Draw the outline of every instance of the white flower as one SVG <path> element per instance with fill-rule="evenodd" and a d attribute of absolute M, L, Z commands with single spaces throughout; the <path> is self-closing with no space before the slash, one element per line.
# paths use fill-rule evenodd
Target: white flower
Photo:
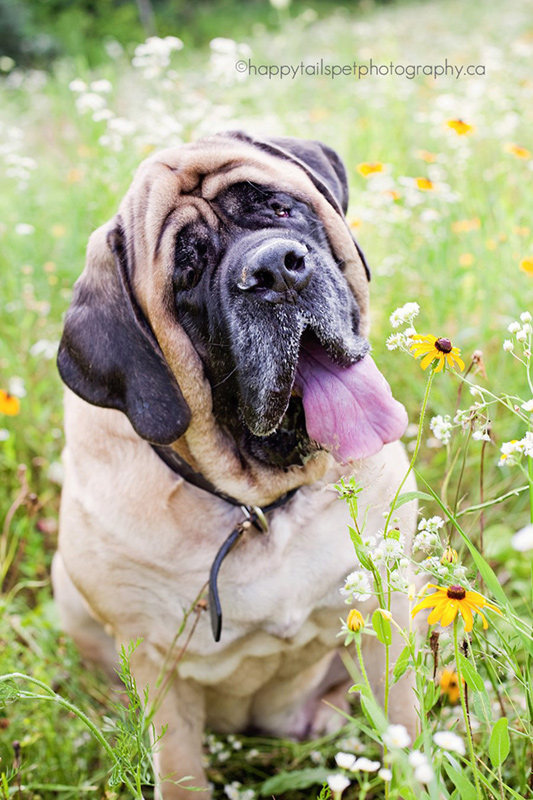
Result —
<path fill-rule="evenodd" d="M 75 102 L 76 107 L 79 113 L 85 113 L 89 111 L 96 111 L 102 109 L 106 106 L 106 101 L 100 94 L 88 92 L 86 93 L 81 93 L 77 98 Z"/>
<path fill-rule="evenodd" d="M 390 748 L 403 748 L 408 747 L 411 742 L 411 738 L 405 726 L 398 724 L 390 724 L 383 735 L 383 741 L 386 746 Z"/>
<path fill-rule="evenodd" d="M 289 7 L 291 0 L 270 0 L 270 5 L 277 10 L 283 10 Z"/>
<path fill-rule="evenodd" d="M 31 235 L 35 232 L 35 228 L 33 225 L 26 223 L 18 223 L 15 227 L 15 233 L 20 236 L 24 236 Z"/>
<path fill-rule="evenodd" d="M 72 92 L 76 92 L 78 93 L 87 91 L 87 84 L 80 79 L 73 79 L 69 84 L 69 88 Z"/>
<path fill-rule="evenodd" d="M 0 442 L 8 441 L 10 434 L 8 430 L 4 428 L 0 428 Z"/>
<path fill-rule="evenodd" d="M 434 741 L 437 746 L 445 750 L 458 753 L 460 755 L 465 755 L 466 750 L 463 740 L 458 735 L 451 731 L 437 731 L 433 737 Z"/>
<path fill-rule="evenodd" d="M 415 536 L 413 543 L 413 551 L 415 552 L 419 550 L 426 552 L 430 552 L 440 545 L 440 539 L 437 534 L 432 533 L 428 531 L 422 531 Z"/>
<path fill-rule="evenodd" d="M 378 775 L 382 780 L 386 782 L 390 782 L 392 779 L 392 771 L 386 768 L 383 768 L 379 770 Z"/>
<path fill-rule="evenodd" d="M 240 782 L 235 781 L 230 784 L 224 786 L 224 792 L 229 799 L 230 800 L 240 800 L 240 794 L 239 790 L 241 786 Z"/>
<path fill-rule="evenodd" d="M 533 320 L 531 313 L 529 312 L 524 312 L 520 314 L 520 318 L 523 323 L 529 323 Z"/>
<path fill-rule="evenodd" d="M 508 340 L 504 340 L 503 345 L 504 352 L 505 351 L 512 351 L 514 348 L 514 343 L 510 340 L 506 339 Z"/>
<path fill-rule="evenodd" d="M 527 340 L 527 332 L 522 329 L 516 334 L 516 338 L 518 342 L 523 342 Z"/>
<path fill-rule="evenodd" d="M 30 348 L 29 352 L 32 357 L 42 356 L 47 360 L 55 358 L 58 349 L 59 343 L 58 341 L 53 341 L 42 339 L 34 343 Z"/>
<path fill-rule="evenodd" d="M 369 579 L 367 575 L 361 571 L 355 571 L 347 576 L 344 588 L 340 589 L 341 593 L 352 600 L 357 600 L 363 602 L 369 599 L 371 595 L 371 587 Z"/>
<path fill-rule="evenodd" d="M 392 327 L 397 328 L 401 325 L 407 323 L 411 323 L 415 316 L 417 316 L 420 310 L 418 303 L 410 302 L 401 307 L 396 309 L 389 317 Z"/>
<path fill-rule="evenodd" d="M 532 326 L 528 323 L 527 323 L 523 325 L 522 330 L 524 333 L 529 334 L 533 331 L 533 330 Z"/>
<path fill-rule="evenodd" d="M 481 441 L 481 440 L 490 442 L 491 440 L 490 436 L 486 430 L 481 429 L 477 431 L 474 431 L 472 435 L 472 439 L 476 441 Z"/>
<path fill-rule="evenodd" d="M 91 92 L 102 93 L 109 93 L 112 91 L 113 87 L 110 81 L 106 79 L 99 79 L 99 80 L 91 82 L 90 86 Z"/>
<path fill-rule="evenodd" d="M 352 768 L 356 760 L 356 756 L 352 754 L 343 752 L 338 752 L 335 756 L 335 760 L 338 767 L 349 770 Z"/>
<path fill-rule="evenodd" d="M 9 379 L 8 386 L 8 393 L 18 398 L 23 398 L 27 395 L 24 383 L 24 379 L 18 376 L 13 376 Z"/>
<path fill-rule="evenodd" d="M 408 755 L 408 760 L 411 766 L 415 768 L 425 765 L 428 763 L 427 757 L 419 750 L 414 750 Z"/>
<path fill-rule="evenodd" d="M 359 770 L 365 772 L 375 772 L 380 769 L 381 765 L 379 761 L 373 761 L 365 757 L 361 757 L 356 760 L 352 770 L 355 771 Z"/>
<path fill-rule="evenodd" d="M 343 775 L 339 773 L 338 773 L 327 776 L 327 782 L 329 787 L 334 794 L 341 793 L 350 785 L 351 781 Z"/>
<path fill-rule="evenodd" d="M 399 540 L 392 538 L 383 539 L 374 552 L 374 558 L 378 561 L 384 561 L 386 562 L 395 561 L 403 555 L 403 550 L 401 542 Z"/>
<path fill-rule="evenodd" d="M 529 431 L 525 434 L 523 439 L 518 443 L 522 446 L 522 450 L 528 457 L 533 458 L 533 432 Z"/>
<path fill-rule="evenodd" d="M 403 333 L 399 332 L 390 335 L 386 341 L 386 346 L 388 350 L 392 351 L 397 349 L 403 346 L 406 342 L 406 338 Z"/>
<path fill-rule="evenodd" d="M 314 750 L 310 751 L 309 756 L 310 760 L 315 764 L 320 764 L 323 762 L 324 758 L 321 752 L 317 750 Z M 259 754 L 259 751 L 257 751 L 257 754 Z M 251 752 L 250 750 L 249 753 Z"/>
<path fill-rule="evenodd" d="M 416 768 L 414 773 L 415 779 L 421 783 L 426 784 L 430 783 L 434 779 L 434 774 L 433 770 L 430 765 L 426 763 L 421 765 Z"/>
<path fill-rule="evenodd" d="M 102 109 L 95 111 L 92 116 L 93 121 L 98 122 L 102 121 L 106 121 L 112 119 L 114 115 L 112 111 L 108 108 L 102 108 Z"/>
<path fill-rule="evenodd" d="M 451 436 L 451 431 L 453 427 L 449 414 L 444 416 L 438 415 L 433 417 L 430 423 L 430 430 L 432 431 L 435 438 L 445 444 L 449 443 Z"/>
<path fill-rule="evenodd" d="M 428 519 L 424 518 L 421 519 L 418 525 L 418 531 L 427 531 L 431 533 L 437 534 L 440 528 L 444 527 L 444 520 L 440 516 L 436 515 Z"/>
<path fill-rule="evenodd" d="M 520 530 L 515 534 L 514 534 L 511 540 L 512 547 L 519 552 L 524 552 L 529 550 L 533 550 L 533 524 L 529 524 Z"/>
<path fill-rule="evenodd" d="M 516 321 L 511 323 L 508 327 L 508 331 L 511 333 L 517 333 L 521 328 L 521 326 L 519 322 Z"/>

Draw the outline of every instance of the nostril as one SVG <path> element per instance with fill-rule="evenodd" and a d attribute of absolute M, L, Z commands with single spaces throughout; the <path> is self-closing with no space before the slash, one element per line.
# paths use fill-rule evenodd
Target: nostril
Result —
<path fill-rule="evenodd" d="M 293 251 L 289 251 L 285 256 L 284 261 L 285 266 L 289 271 L 298 272 L 302 271 L 305 267 L 305 258 L 303 255 L 299 255 Z"/>
<path fill-rule="evenodd" d="M 274 287 L 275 279 L 274 275 L 267 270 L 259 270 L 254 274 L 255 288 L 264 289 L 271 289 Z"/>

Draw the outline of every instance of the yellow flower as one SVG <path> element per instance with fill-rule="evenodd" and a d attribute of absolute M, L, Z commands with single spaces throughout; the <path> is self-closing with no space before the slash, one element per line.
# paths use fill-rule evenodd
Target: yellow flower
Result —
<path fill-rule="evenodd" d="M 448 587 L 440 587 L 429 583 L 428 588 L 434 588 L 438 590 L 420 602 L 412 610 L 413 618 L 421 609 L 433 608 L 428 618 L 429 626 L 438 622 L 444 627 L 450 625 L 455 619 L 459 611 L 465 623 L 465 632 L 471 632 L 473 625 L 473 612 L 481 615 L 484 630 L 488 627 L 488 622 L 480 609 L 487 607 L 499 613 L 498 609 L 477 592 L 466 590 L 461 585 L 455 585 Z"/>
<path fill-rule="evenodd" d="M 514 226 L 512 230 L 517 235 L 522 237 L 526 237 L 530 235 L 530 228 L 526 226 Z"/>
<path fill-rule="evenodd" d="M 481 226 L 481 220 L 478 218 L 474 218 L 472 219 L 468 219 L 458 220 L 453 222 L 451 228 L 454 233 L 461 233 L 479 229 Z"/>
<path fill-rule="evenodd" d="M 440 685 L 441 693 L 447 696 L 450 703 L 454 705 L 457 704 L 460 698 L 459 682 L 457 673 L 452 670 L 446 669 L 442 672 L 440 679 Z"/>
<path fill-rule="evenodd" d="M 470 253 L 463 253 L 459 258 L 459 265 L 462 267 L 467 267 L 471 266 L 474 262 L 474 256 Z"/>
<path fill-rule="evenodd" d="M 458 554 L 456 550 L 450 546 L 448 546 L 442 555 L 440 560 L 443 565 L 447 563 L 453 564 L 458 562 Z"/>
<path fill-rule="evenodd" d="M 360 630 L 365 625 L 365 621 L 363 617 L 360 612 L 356 609 L 351 609 L 348 615 L 346 623 L 349 630 L 356 632 Z"/>
<path fill-rule="evenodd" d="M 529 257 L 529 258 L 522 259 L 520 262 L 520 269 L 525 272 L 529 274 L 533 274 L 533 257 Z"/>
<path fill-rule="evenodd" d="M 386 190 L 385 193 L 386 196 L 391 198 L 394 201 L 401 199 L 401 194 L 396 190 Z"/>
<path fill-rule="evenodd" d="M 18 414 L 20 409 L 20 404 L 18 399 L 10 394 L 3 390 L 0 390 L 0 413 L 10 416 L 14 416 Z"/>
<path fill-rule="evenodd" d="M 467 135 L 471 133 L 475 130 L 474 126 L 467 123 L 460 119 L 453 119 L 446 122 L 447 127 L 453 130 L 459 135 Z"/>
<path fill-rule="evenodd" d="M 416 334 L 411 337 L 414 343 L 410 347 L 415 358 L 424 357 L 421 363 L 421 367 L 425 370 L 433 361 L 438 360 L 438 364 L 435 370 L 437 372 L 441 371 L 446 363 L 453 368 L 455 361 L 460 369 L 464 371 L 465 365 L 460 357 L 460 351 L 458 347 L 453 347 L 452 343 L 449 339 L 441 337 L 436 337 L 432 335 L 420 335 Z"/>
<path fill-rule="evenodd" d="M 419 177 L 415 179 L 418 189 L 425 191 L 432 191 L 434 188 L 434 184 L 430 179 L 423 177 Z"/>
<path fill-rule="evenodd" d="M 422 160 L 428 163 L 432 163 L 436 161 L 437 156 L 433 153 L 425 150 L 416 150 L 416 156 Z"/>
<path fill-rule="evenodd" d="M 504 150 L 518 158 L 527 160 L 531 158 L 531 154 L 529 150 L 522 146 L 518 145 L 514 143 L 508 143 L 504 146 Z"/>
<path fill-rule="evenodd" d="M 357 169 L 362 176 L 366 177 L 369 175 L 374 173 L 378 173 L 383 171 L 383 162 L 374 162 L 370 163 L 368 162 L 364 162 L 357 165 Z"/>

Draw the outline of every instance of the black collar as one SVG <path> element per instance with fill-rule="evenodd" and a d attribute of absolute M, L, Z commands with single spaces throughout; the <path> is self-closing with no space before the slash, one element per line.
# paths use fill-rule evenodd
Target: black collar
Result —
<path fill-rule="evenodd" d="M 253 526 L 261 533 L 267 533 L 268 527 L 267 514 L 288 502 L 298 490 L 297 488 L 291 490 L 263 508 L 243 503 L 218 489 L 200 473 L 196 471 L 170 447 L 152 444 L 152 448 L 171 470 L 182 477 L 185 481 L 241 509 L 244 517 L 225 540 L 216 555 L 210 571 L 209 582 L 209 605 L 213 637 L 217 643 L 220 639 L 222 628 L 222 611 L 217 584 L 218 574 L 223 561 L 247 529 Z"/>

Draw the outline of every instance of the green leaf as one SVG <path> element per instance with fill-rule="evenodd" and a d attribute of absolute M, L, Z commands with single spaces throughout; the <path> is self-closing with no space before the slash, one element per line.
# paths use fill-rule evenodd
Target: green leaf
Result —
<path fill-rule="evenodd" d="M 459 661 L 460 669 L 467 684 L 472 692 L 481 692 L 485 689 L 483 680 L 472 663 L 459 652 Z"/>
<path fill-rule="evenodd" d="M 383 733 L 387 727 L 387 722 L 382 709 L 376 702 L 374 699 L 367 694 L 362 693 L 360 698 L 361 706 L 365 715 L 370 723 L 377 732 Z"/>
<path fill-rule="evenodd" d="M 398 796 L 405 800 L 420 800 L 419 796 L 416 795 L 410 787 L 406 785 L 402 785 L 398 790 Z"/>
<path fill-rule="evenodd" d="M 489 742 L 489 754 L 492 764 L 495 768 L 501 766 L 507 757 L 510 751 L 510 740 L 508 730 L 508 718 L 502 717 L 494 725 Z"/>
<path fill-rule="evenodd" d="M 452 782 L 458 789 L 461 800 L 476 800 L 477 796 L 476 790 L 474 786 L 470 781 L 463 773 L 456 770 L 448 763 L 444 760 L 443 764 L 445 771 Z"/>
<path fill-rule="evenodd" d="M 379 641 L 385 645 L 390 645 L 392 642 L 392 633 L 390 621 L 383 616 L 379 609 L 373 613 L 372 620 L 372 626 Z"/>
<path fill-rule="evenodd" d="M 428 713 L 435 704 L 440 696 L 440 692 L 439 687 L 435 685 L 433 681 L 429 681 L 427 685 L 423 700 L 425 701 L 423 705 L 425 713 Z"/>
<path fill-rule="evenodd" d="M 403 493 L 398 497 L 394 507 L 396 509 L 409 502 L 416 499 L 427 500 L 431 501 L 433 500 L 432 496 L 426 493 L 418 491 L 413 491 L 409 492 Z"/>
<path fill-rule="evenodd" d="M 410 665 L 411 653 L 410 649 L 408 645 L 406 645 L 398 657 L 394 666 L 393 673 L 393 682 L 397 682 L 401 676 L 405 673 L 409 666 Z"/>
<path fill-rule="evenodd" d="M 296 770 L 289 772 L 282 772 L 266 780 L 259 789 L 262 796 L 269 796 L 288 791 L 293 790 L 305 789 L 315 785 L 322 785 L 326 780 L 331 771 L 324 768 L 307 768 L 309 769 Z"/>

